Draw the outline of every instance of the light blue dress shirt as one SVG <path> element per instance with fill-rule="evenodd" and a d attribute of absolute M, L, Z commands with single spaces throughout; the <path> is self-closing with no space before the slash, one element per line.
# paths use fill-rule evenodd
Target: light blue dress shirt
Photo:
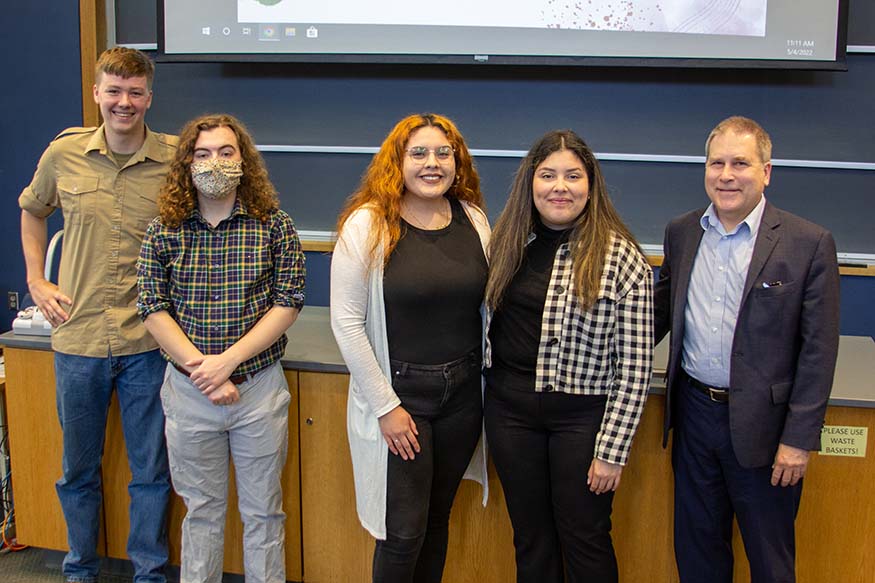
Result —
<path fill-rule="evenodd" d="M 730 232 L 726 232 L 712 203 L 700 219 L 704 233 L 693 264 L 685 311 L 685 331 L 683 343 L 682 366 L 689 376 L 713 387 L 729 387 L 732 343 L 744 286 L 765 204 L 764 196 L 744 220 Z"/>

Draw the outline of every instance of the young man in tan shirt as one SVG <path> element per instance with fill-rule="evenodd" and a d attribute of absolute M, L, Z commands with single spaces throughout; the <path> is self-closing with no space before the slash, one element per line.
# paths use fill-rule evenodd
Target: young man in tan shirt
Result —
<path fill-rule="evenodd" d="M 56 486 L 67 524 L 69 551 L 62 566 L 67 581 L 96 582 L 99 566 L 97 547 L 101 501 L 100 470 L 108 408 L 113 390 L 117 392 L 132 478 L 128 488 L 131 498 L 128 552 L 135 569 L 135 582 L 165 582 L 164 567 L 167 561 L 166 513 L 170 490 L 168 465 L 164 440 L 164 419 L 159 396 L 165 366 L 157 347 L 136 314 L 136 262 L 146 226 L 157 213 L 156 199 L 176 147 L 176 137 L 152 132 L 145 125 L 144 117 L 151 104 L 154 66 L 147 56 L 136 50 L 118 47 L 105 51 L 98 60 L 94 98 L 105 122 L 98 128 L 68 128 L 52 141 L 41 157 L 32 181 L 20 194 L 22 237 L 29 291 L 53 329 L 58 414 L 63 432 L 63 474 Z M 64 242 L 57 285 L 44 277 L 47 232 L 46 219 L 58 208 L 64 216 Z"/>

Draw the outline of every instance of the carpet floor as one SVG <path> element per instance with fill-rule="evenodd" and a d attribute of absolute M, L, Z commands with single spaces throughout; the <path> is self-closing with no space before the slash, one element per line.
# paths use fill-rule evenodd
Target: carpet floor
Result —
<path fill-rule="evenodd" d="M 42 583 L 46 582 L 57 583 L 63 582 L 64 578 L 61 571 L 62 552 L 45 550 L 31 547 L 20 551 L 0 553 L 0 583 Z M 110 572 L 105 567 L 98 579 L 98 583 L 128 583 L 133 579 L 129 573 Z M 130 569 L 129 564 L 114 564 L 107 566 L 116 571 L 125 571 Z M 119 560 L 113 563 L 127 563 Z"/>

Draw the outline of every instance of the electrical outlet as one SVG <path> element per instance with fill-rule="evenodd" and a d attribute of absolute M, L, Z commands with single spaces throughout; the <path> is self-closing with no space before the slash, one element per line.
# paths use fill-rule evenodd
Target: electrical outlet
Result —
<path fill-rule="evenodd" d="M 8 306 L 9 310 L 17 311 L 19 308 L 19 295 L 17 291 L 8 291 L 7 297 L 8 301 Z"/>

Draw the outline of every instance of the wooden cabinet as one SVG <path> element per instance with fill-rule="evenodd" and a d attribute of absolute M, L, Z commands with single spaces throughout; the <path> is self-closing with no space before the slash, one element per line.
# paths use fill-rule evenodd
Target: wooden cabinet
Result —
<path fill-rule="evenodd" d="M 48 549 L 67 550 L 66 527 L 54 486 L 61 473 L 62 438 L 55 405 L 55 382 L 52 352 L 5 347 L 6 358 L 11 457 L 13 461 L 13 489 L 16 501 L 17 537 L 21 543 Z M 115 558 L 127 558 L 126 546 L 129 527 L 127 487 L 131 477 L 128 465 L 118 403 L 114 395 L 109 411 L 102 471 L 103 489 L 103 510 L 99 548 L 102 555 Z M 292 371 L 285 374 L 292 397 L 289 409 L 289 441 L 287 462 L 283 474 L 283 506 L 286 513 L 286 559 L 287 579 L 302 580 L 298 422 L 298 402 L 297 373 Z M 225 533 L 224 570 L 230 573 L 243 573 L 242 524 L 237 506 L 233 466 L 229 483 L 229 499 Z M 181 499 L 172 493 L 168 521 L 170 563 L 179 565 L 182 520 L 186 511 Z"/>
<path fill-rule="evenodd" d="M 303 373 L 299 374 L 301 406 L 301 443 L 302 521 L 304 552 L 304 579 L 307 583 L 364 582 L 369 580 L 374 541 L 360 525 L 356 517 L 354 485 L 346 430 L 347 375 Z M 671 545 L 671 472 L 667 454 L 660 448 L 661 417 L 657 407 L 650 406 L 641 428 L 649 447 L 635 447 L 636 470 L 624 475 L 624 489 L 630 494 L 615 504 L 614 533 L 624 581 L 669 581 L 674 568 L 673 558 L 664 552 L 645 562 L 633 558 L 642 549 Z M 481 504 L 481 487 L 473 482 L 463 480 L 452 511 L 447 559 L 444 580 L 456 583 L 505 583 L 516 579 L 511 528 L 502 490 L 494 469 L 489 466 L 490 500 L 486 509 Z M 652 515 L 655 509 L 659 530 L 641 527 L 642 517 Z"/>
<path fill-rule="evenodd" d="M 664 397 L 660 395 L 650 395 L 638 428 L 629 460 L 621 476 L 621 482 L 613 501 L 612 524 L 612 533 L 621 581 L 641 583 L 665 583 L 678 581 L 673 554 L 673 482 L 669 450 L 662 448 L 662 412 Z"/>
<path fill-rule="evenodd" d="M 299 376 L 301 401 L 301 468 L 302 524 L 304 552 L 304 580 L 308 583 L 353 583 L 370 581 L 374 541 L 359 523 L 356 512 L 354 484 L 346 428 L 346 406 L 349 377 L 345 375 L 300 372 Z M 490 487 L 494 489 L 488 508 L 482 507 L 482 493 L 479 484 L 464 480 L 457 497 L 451 519 L 447 565 L 444 580 L 455 583 L 496 582 L 506 583 L 515 579 L 512 550 L 512 535 L 501 491 L 495 473 L 490 471 Z"/>
<path fill-rule="evenodd" d="M 54 484 L 61 475 L 62 436 L 56 408 L 53 356 L 52 351 L 28 350 L 6 347 L 4 351 L 7 383 L 6 396 L 13 492 L 15 497 L 16 531 L 19 543 L 51 549 L 67 550 L 66 526 Z"/>
<path fill-rule="evenodd" d="M 347 374 L 286 371 L 292 398 L 289 411 L 289 454 L 283 477 L 286 530 L 287 578 L 308 583 L 365 583 L 369 580 L 374 541 L 358 523 L 346 426 Z M 53 484 L 61 474 L 61 434 L 55 407 L 52 352 L 6 347 L 7 399 L 18 539 L 24 544 L 51 549 L 66 549 L 66 529 Z M 870 446 L 866 458 L 812 456 L 797 525 L 798 582 L 807 583 L 835 580 L 875 583 L 875 553 L 868 552 L 870 539 L 875 537 L 875 457 Z M 614 502 L 613 535 L 622 581 L 641 583 L 677 583 L 672 546 L 672 477 L 669 451 L 661 448 L 662 396 L 652 395 L 645 409 L 630 459 Z M 445 581 L 456 583 L 506 583 L 515 579 L 512 533 L 500 484 L 491 467 L 489 507 L 482 508 L 480 486 L 467 480 L 462 483 L 452 513 Z M 103 472 L 105 490 L 102 546 L 108 556 L 125 558 L 129 476 L 117 405 L 110 407 Z M 225 571 L 242 573 L 242 531 L 232 479 L 226 535 Z M 870 436 L 875 435 L 875 409 L 830 406 L 826 424 L 867 427 Z M 174 495 L 169 519 L 171 562 L 178 565 L 180 528 L 185 509 Z M 736 583 L 750 580 L 740 539 L 736 532 Z"/>
<path fill-rule="evenodd" d="M 346 406 L 348 383 L 348 375 L 300 372 L 299 376 L 300 400 L 301 490 L 301 515 L 303 550 L 304 580 L 308 583 L 352 583 L 369 581 L 373 541 L 357 520 L 351 461 L 346 434 Z"/>
<path fill-rule="evenodd" d="M 827 409 L 825 425 L 868 427 L 868 447 L 865 458 L 812 455 L 807 469 L 801 504 L 796 522 L 797 579 L 799 583 L 817 583 L 831 581 L 875 583 L 875 554 L 872 541 L 875 537 L 875 438 L 875 409 L 832 406 Z M 734 543 L 736 562 L 735 583 L 744 583 L 750 580 L 749 569 L 737 531 Z"/>
<path fill-rule="evenodd" d="M 304 579 L 305 583 L 369 582 L 373 541 L 356 519 L 353 480 L 346 434 L 347 375 L 300 373 L 302 516 L 304 555 Z M 875 583 L 875 554 L 868 552 L 868 540 L 875 536 L 875 455 L 864 458 L 827 457 L 813 454 L 797 524 L 797 562 L 799 583 L 816 583 L 835 579 L 867 583 Z M 661 448 L 663 395 L 651 395 L 638 430 L 633 450 L 614 501 L 612 532 L 622 581 L 641 583 L 678 583 L 673 554 L 673 484 L 670 450 Z M 500 484 L 490 466 L 490 500 L 487 509 L 480 506 L 480 485 L 463 480 L 452 511 L 449 547 L 444 580 L 453 583 L 504 583 L 515 580 L 512 533 Z M 875 435 L 875 408 L 829 407 L 826 424 L 868 427 L 869 435 Z M 735 583 L 751 580 L 740 537 L 736 529 L 733 542 L 736 556 Z"/>

